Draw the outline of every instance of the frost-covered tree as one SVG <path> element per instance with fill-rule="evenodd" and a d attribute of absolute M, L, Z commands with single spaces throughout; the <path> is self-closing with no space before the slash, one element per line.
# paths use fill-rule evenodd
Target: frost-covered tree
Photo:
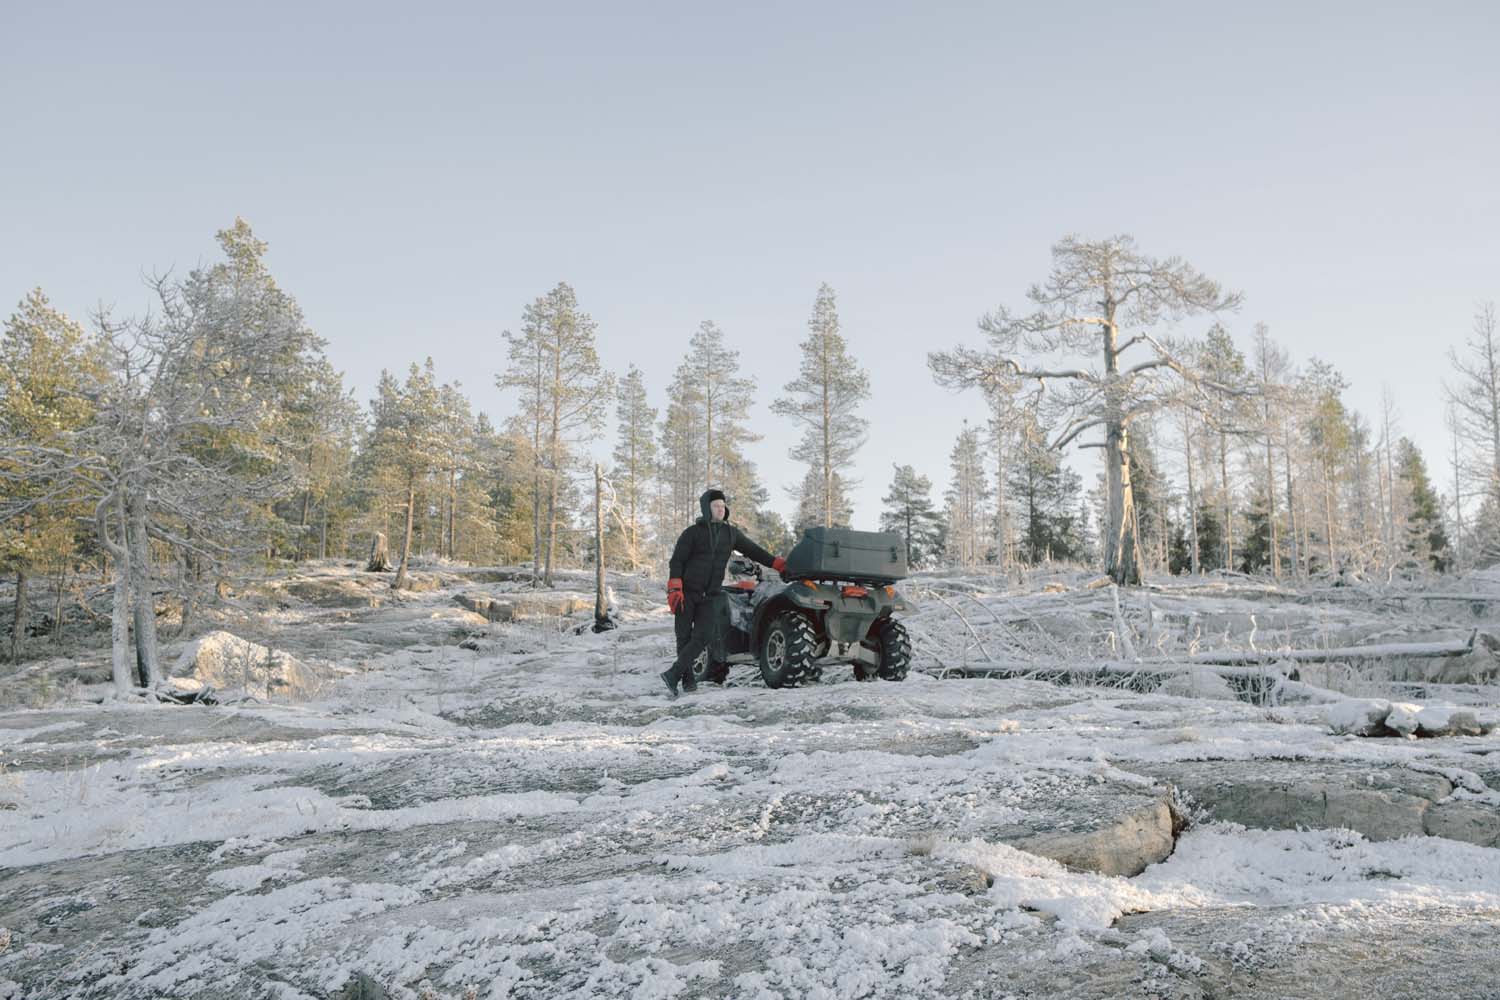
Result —
<path fill-rule="evenodd" d="M 819 289 L 808 325 L 809 334 L 801 346 L 802 355 L 798 377 L 785 385 L 785 394 L 772 404 L 773 413 L 793 418 L 803 429 L 803 437 L 790 453 L 792 458 L 807 464 L 811 473 L 798 488 L 799 508 L 813 502 L 821 505 L 821 523 L 827 527 L 837 524 L 839 499 L 858 482 L 850 476 L 854 457 L 868 437 L 856 408 L 870 396 L 869 376 L 852 358 L 840 327 L 834 291 L 826 282 Z"/>
<path fill-rule="evenodd" d="M 1152 258 L 1141 253 L 1128 235 L 1088 242 L 1070 235 L 1052 247 L 1053 269 L 1046 281 L 1029 288 L 1033 311 L 1019 315 L 1002 306 L 979 323 L 991 342 L 988 352 L 962 348 L 947 355 L 945 363 L 977 385 L 1030 381 L 1044 387 L 1052 415 L 1047 422 L 1059 427 L 1051 446 L 1060 449 L 1093 430 L 1101 437 L 1083 446 L 1102 448 L 1105 455 L 1107 511 L 1101 539 L 1107 573 L 1119 583 L 1139 583 L 1141 570 L 1129 472 L 1129 434 L 1132 420 L 1161 406 L 1177 388 L 1169 376 L 1196 377 L 1153 331 L 1163 321 L 1234 308 L 1240 300 L 1178 258 Z M 1071 368 L 1069 361 L 1079 355 L 1097 357 L 1097 364 Z M 1032 358 L 1056 358 L 1057 368 Z"/>
<path fill-rule="evenodd" d="M 1454 405 L 1460 431 L 1466 441 L 1482 449 L 1488 489 L 1495 489 L 1500 480 L 1500 336 L 1495 305 L 1491 302 L 1483 305 L 1473 319 L 1472 331 L 1465 344 L 1464 354 L 1450 348 L 1449 357 L 1456 377 L 1447 388 L 1449 399 Z"/>
<path fill-rule="evenodd" d="M 224 258 L 177 281 L 161 278 L 152 282 L 158 309 L 145 319 L 117 322 L 107 314 L 99 316 L 99 334 L 109 373 L 93 390 L 95 420 L 77 435 L 72 446 L 97 488 L 94 512 L 99 544 L 109 553 L 115 580 L 111 665 L 118 690 L 131 683 L 128 655 L 132 618 L 137 681 L 150 687 L 161 677 L 156 626 L 156 549 L 191 554 L 217 579 L 265 549 L 269 505 L 297 488 L 296 466 L 284 452 L 282 431 L 288 406 L 321 357 L 321 342 L 307 326 L 294 300 L 277 286 L 264 263 L 265 246 L 241 219 L 216 235 Z"/>

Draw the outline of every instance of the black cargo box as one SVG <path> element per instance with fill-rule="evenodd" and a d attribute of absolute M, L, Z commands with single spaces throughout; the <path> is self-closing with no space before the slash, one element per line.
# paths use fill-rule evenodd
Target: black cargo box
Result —
<path fill-rule="evenodd" d="M 786 567 L 782 575 L 785 579 L 817 578 L 866 583 L 892 583 L 905 577 L 908 572 L 904 543 L 900 534 L 894 533 L 861 531 L 843 528 L 812 527 L 805 530 L 803 536 L 786 558 Z"/>

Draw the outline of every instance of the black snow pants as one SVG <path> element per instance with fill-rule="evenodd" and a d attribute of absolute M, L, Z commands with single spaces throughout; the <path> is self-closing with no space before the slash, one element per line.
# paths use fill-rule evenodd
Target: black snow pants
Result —
<path fill-rule="evenodd" d="M 681 609 L 675 616 L 675 630 L 678 655 L 671 669 L 673 678 L 679 683 L 686 682 L 689 687 L 694 683 L 691 674 L 692 665 L 706 646 L 710 651 L 710 663 L 724 660 L 723 647 L 723 624 L 727 614 L 727 600 L 723 592 L 707 595 L 686 595 Z"/>

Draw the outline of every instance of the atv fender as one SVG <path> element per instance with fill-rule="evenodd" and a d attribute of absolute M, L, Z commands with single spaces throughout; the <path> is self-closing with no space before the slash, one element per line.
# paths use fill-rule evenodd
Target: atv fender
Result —
<path fill-rule="evenodd" d="M 755 610 L 752 624 L 750 648 L 757 651 L 763 643 L 770 622 L 783 611 L 793 609 L 806 612 L 816 627 L 830 602 L 809 589 L 791 585 L 760 604 Z"/>

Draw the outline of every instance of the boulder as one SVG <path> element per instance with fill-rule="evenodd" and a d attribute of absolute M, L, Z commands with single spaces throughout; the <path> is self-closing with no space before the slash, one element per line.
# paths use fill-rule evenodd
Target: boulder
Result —
<path fill-rule="evenodd" d="M 207 686 L 223 692 L 243 691 L 252 696 L 268 700 L 305 698 L 314 694 L 319 686 L 319 679 L 313 671 L 290 655 L 241 638 L 225 631 L 215 631 L 197 638 L 182 653 L 170 674 L 169 683 L 177 691 L 192 692 Z"/>

